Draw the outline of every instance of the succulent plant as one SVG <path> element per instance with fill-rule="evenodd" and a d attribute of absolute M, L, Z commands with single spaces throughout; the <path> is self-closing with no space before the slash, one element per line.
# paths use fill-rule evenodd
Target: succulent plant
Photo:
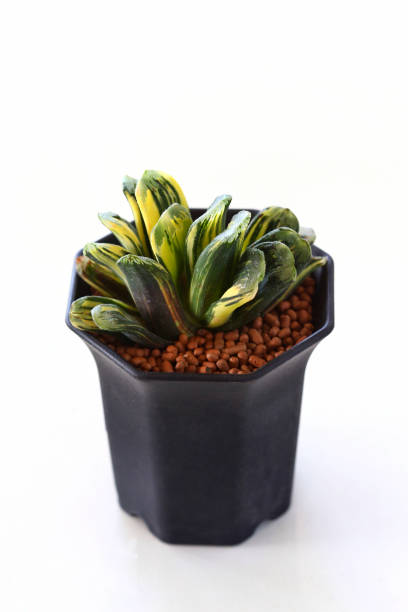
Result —
<path fill-rule="evenodd" d="M 325 264 L 325 258 L 312 257 L 311 245 L 315 237 L 313 230 L 300 228 L 296 217 L 288 208 L 269 206 L 251 218 L 251 213 L 245 210 L 238 211 L 226 225 L 226 215 L 232 196 L 224 195 L 217 197 L 205 213 L 193 222 L 184 194 L 176 181 L 165 173 L 149 170 L 138 180 L 126 176 L 123 182 L 123 191 L 131 207 L 134 218 L 133 224 L 111 212 L 100 214 L 99 219 L 114 235 L 118 243 L 87 243 L 77 261 L 77 272 L 93 289 L 94 295 L 79 298 L 71 305 L 70 320 L 75 327 L 92 332 L 100 331 L 121 334 L 143 346 L 160 347 L 167 345 L 181 334 L 191 335 L 200 328 L 228 330 L 240 327 L 272 308 L 290 295 L 297 285 L 317 267 Z"/>

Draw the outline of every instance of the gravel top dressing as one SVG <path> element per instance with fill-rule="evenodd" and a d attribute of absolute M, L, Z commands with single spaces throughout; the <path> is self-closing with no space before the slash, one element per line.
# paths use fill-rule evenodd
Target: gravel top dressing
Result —
<path fill-rule="evenodd" d="M 315 280 L 309 276 L 295 291 L 289 299 L 281 302 L 278 307 L 265 315 L 257 317 L 253 322 L 238 329 L 227 332 L 213 332 L 207 329 L 199 330 L 195 336 L 180 335 L 177 341 L 163 349 L 152 349 L 140 347 L 136 344 L 125 344 L 107 334 L 97 334 L 98 338 L 128 362 L 132 363 L 137 368 L 145 371 L 166 372 L 185 372 L 227 374 L 246 374 L 254 371 L 303 340 L 314 331 L 312 307 L 312 298 L 315 288 Z"/>

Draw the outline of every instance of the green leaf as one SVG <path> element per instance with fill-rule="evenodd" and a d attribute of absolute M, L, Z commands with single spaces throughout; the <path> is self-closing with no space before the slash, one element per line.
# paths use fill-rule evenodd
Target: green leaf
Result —
<path fill-rule="evenodd" d="M 96 290 L 101 296 L 110 296 L 128 302 L 130 299 L 130 295 L 124 282 L 118 279 L 115 279 L 105 273 L 105 268 L 96 263 L 85 256 L 83 255 L 77 257 L 76 262 L 76 269 L 77 273 L 85 282 Z"/>
<path fill-rule="evenodd" d="M 142 247 L 143 254 L 147 256 L 151 254 L 149 243 L 142 215 L 136 199 L 135 192 L 137 185 L 137 180 L 129 176 L 125 176 L 122 183 L 123 192 L 131 207 L 135 222 L 135 229 Z"/>
<path fill-rule="evenodd" d="M 180 187 L 173 177 L 165 173 L 152 170 L 146 170 L 137 184 L 136 191 L 136 199 L 143 217 L 148 236 L 150 236 L 152 230 L 163 211 L 167 209 L 171 204 L 178 203 L 188 209 L 188 206 L 184 195 Z"/>
<path fill-rule="evenodd" d="M 103 267 L 105 273 L 113 279 L 122 281 L 121 272 L 117 265 L 117 261 L 122 257 L 127 254 L 127 251 L 122 247 L 118 245 L 107 243 L 87 243 L 83 250 L 83 254 L 97 264 Z"/>
<path fill-rule="evenodd" d="M 78 329 L 86 331 L 99 331 L 98 327 L 95 323 L 92 317 L 91 312 L 94 307 L 103 304 L 117 305 L 122 308 L 127 312 L 136 314 L 136 309 L 121 301 L 110 297 L 96 296 L 85 296 L 74 301 L 71 305 L 69 317 L 71 324 Z"/>
<path fill-rule="evenodd" d="M 100 304 L 91 309 L 91 315 L 94 322 L 99 329 L 110 332 L 121 333 L 133 341 L 143 346 L 150 347 L 165 347 L 169 342 L 149 331 L 142 320 L 134 314 L 130 313 L 122 307 L 116 304 Z"/>
<path fill-rule="evenodd" d="M 111 231 L 126 251 L 136 254 L 144 255 L 143 246 L 135 229 L 130 223 L 115 213 L 109 212 L 104 213 L 99 213 L 98 217 L 103 224 Z"/>
<path fill-rule="evenodd" d="M 153 252 L 157 259 L 169 272 L 176 286 L 179 287 L 181 279 L 185 276 L 185 239 L 189 228 L 192 222 L 191 216 L 189 210 L 179 204 L 173 204 L 163 212 L 152 230 L 150 237 Z"/>
<path fill-rule="evenodd" d="M 213 239 L 201 253 L 195 265 L 191 281 L 189 301 L 191 310 L 196 317 L 200 319 L 212 303 L 220 298 L 229 285 L 234 273 L 236 264 L 241 251 L 244 234 L 250 220 L 250 213 L 246 211 L 239 211 L 233 218 L 225 230 Z"/>
<path fill-rule="evenodd" d="M 326 265 L 327 261 L 327 257 L 312 257 L 312 258 L 308 266 L 303 269 L 292 282 L 283 293 L 268 306 L 267 311 L 269 311 L 276 307 L 280 302 L 286 299 L 291 295 L 298 285 L 302 283 L 313 271 L 319 267 Z"/>
<path fill-rule="evenodd" d="M 256 241 L 268 232 L 278 227 L 284 226 L 298 231 L 299 225 L 297 218 L 288 208 L 273 206 L 260 211 L 253 219 L 248 227 L 244 241 L 243 247 L 244 251 L 248 246 Z"/>
<path fill-rule="evenodd" d="M 174 339 L 180 334 L 193 335 L 196 326 L 190 320 L 179 301 L 175 287 L 170 275 L 162 265 L 152 259 L 133 255 L 128 255 L 121 258 L 118 263 L 139 313 L 147 327 L 163 338 Z"/>
<path fill-rule="evenodd" d="M 296 278 L 296 271 L 294 257 L 289 248 L 284 244 L 280 242 L 272 242 L 259 245 L 258 249 L 263 251 L 265 257 L 266 269 L 264 279 L 259 285 L 258 292 L 254 300 L 236 310 L 233 315 L 223 328 L 225 330 L 238 328 L 252 321 L 269 307 L 271 303 L 285 291 Z"/>
<path fill-rule="evenodd" d="M 219 234 L 225 229 L 225 223 L 226 213 L 232 199 L 230 195 L 221 195 L 215 199 L 207 211 L 193 222 L 187 234 L 186 243 L 187 258 L 190 274 L 192 274 L 195 264 L 199 256 L 206 246 Z"/>
<path fill-rule="evenodd" d="M 262 243 L 278 241 L 283 243 L 290 248 L 294 256 L 297 272 L 299 272 L 304 266 L 308 264 L 311 258 L 311 248 L 309 243 L 305 239 L 301 238 L 297 232 L 287 227 L 279 227 L 269 232 L 250 246 L 257 247 Z"/>
<path fill-rule="evenodd" d="M 265 258 L 263 252 L 255 248 L 248 248 L 240 259 L 236 274 L 231 287 L 223 294 L 219 300 L 211 305 L 204 316 L 205 323 L 211 328 L 220 326 L 226 323 L 236 309 L 245 304 L 254 298 L 258 290 L 259 283 L 263 280 L 265 273 Z"/>

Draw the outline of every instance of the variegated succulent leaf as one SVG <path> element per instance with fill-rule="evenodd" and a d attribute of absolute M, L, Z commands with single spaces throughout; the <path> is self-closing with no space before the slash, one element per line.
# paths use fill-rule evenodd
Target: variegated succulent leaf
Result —
<path fill-rule="evenodd" d="M 117 265 L 117 261 L 122 257 L 127 254 L 127 251 L 121 246 L 115 244 L 94 242 L 96 243 L 87 243 L 82 251 L 84 255 L 104 269 L 105 273 L 113 279 L 123 282 L 121 271 Z"/>
<path fill-rule="evenodd" d="M 260 284 L 256 295 L 252 301 L 242 306 L 236 310 L 229 320 L 223 327 L 225 330 L 238 328 L 250 322 L 263 313 L 274 300 L 278 299 L 297 277 L 294 257 L 290 249 L 284 243 L 277 242 L 264 243 L 259 245 L 258 249 L 264 253 L 266 269 L 264 278 Z"/>
<path fill-rule="evenodd" d="M 248 227 L 244 241 L 243 248 L 244 249 L 255 242 L 265 234 L 273 229 L 284 226 L 298 231 L 299 227 L 298 219 L 290 209 L 277 206 L 273 206 L 266 208 L 255 215 Z"/>
<path fill-rule="evenodd" d="M 191 216 L 189 210 L 180 204 L 173 204 L 163 212 L 151 231 L 150 238 L 152 250 L 158 262 L 166 268 L 170 274 L 177 288 L 180 290 L 185 282 L 186 274 L 186 259 L 185 242 L 188 230 L 192 222 Z"/>
<path fill-rule="evenodd" d="M 249 302 L 254 298 L 258 291 L 259 284 L 263 279 L 265 275 L 265 257 L 261 250 L 254 248 L 248 248 L 242 256 L 239 262 L 235 276 L 232 284 L 217 301 L 210 305 L 204 316 L 204 320 L 206 325 L 211 328 L 216 328 L 225 324 L 236 310 L 243 305 Z"/>
<path fill-rule="evenodd" d="M 145 254 L 143 245 L 134 226 L 126 220 L 112 212 L 106 212 L 104 213 L 99 213 L 98 216 L 100 220 L 113 234 L 124 249 L 128 252 L 141 255 Z"/>
<path fill-rule="evenodd" d="M 288 286 L 284 292 L 278 298 L 271 302 L 269 306 L 265 310 L 265 312 L 268 312 L 274 308 L 282 301 L 288 298 L 293 292 L 296 288 L 300 284 L 310 275 L 318 268 L 326 265 L 327 261 L 327 257 L 312 257 L 308 265 L 302 269 L 302 270 L 296 277 Z"/>
<path fill-rule="evenodd" d="M 92 309 L 96 306 L 103 305 L 115 305 L 121 308 L 126 312 L 136 315 L 137 313 L 136 309 L 128 304 L 110 297 L 98 296 L 86 296 L 77 299 L 72 303 L 70 308 L 69 319 L 72 325 L 78 329 L 85 331 L 98 331 L 99 328 L 94 321 L 91 314 Z"/>
<path fill-rule="evenodd" d="M 115 278 L 105 273 L 105 268 L 91 260 L 86 255 L 79 255 L 76 260 L 76 271 L 78 275 L 100 295 L 116 298 L 125 302 L 133 302 L 125 284 L 122 280 Z"/>
<path fill-rule="evenodd" d="M 250 213 L 246 211 L 239 211 L 232 219 L 225 230 L 213 239 L 210 243 L 201 253 L 195 265 L 190 285 L 189 302 L 192 313 L 197 319 L 201 319 L 206 311 L 213 302 L 219 299 L 226 290 L 231 280 L 234 276 L 236 264 L 241 252 L 243 237 L 250 220 Z"/>
<path fill-rule="evenodd" d="M 138 182 L 135 193 L 137 202 L 141 212 L 147 232 L 149 237 L 152 230 L 161 215 L 171 204 L 177 203 L 188 209 L 188 205 L 182 190 L 176 180 L 168 174 L 153 170 L 146 170 Z"/>
<path fill-rule="evenodd" d="M 311 258 L 311 247 L 307 240 L 303 239 L 295 230 L 287 227 L 279 227 L 267 233 L 252 244 L 252 247 L 257 247 L 262 244 L 268 242 L 280 241 L 288 246 L 294 255 L 297 272 L 300 272 L 309 262 Z"/>
<path fill-rule="evenodd" d="M 126 255 L 119 260 L 118 264 L 141 317 L 149 329 L 158 335 L 166 339 L 173 340 L 180 334 L 193 335 L 196 326 L 182 306 L 170 274 L 162 265 L 153 259 L 132 255 Z"/>
<path fill-rule="evenodd" d="M 118 333 L 122 334 L 131 340 L 145 347 L 164 347 L 170 342 L 148 330 L 142 319 L 135 314 L 128 311 L 118 304 L 110 303 L 104 304 L 99 304 L 92 308 L 91 313 L 92 318 L 97 327 L 104 331 Z"/>
<path fill-rule="evenodd" d="M 137 185 L 137 180 L 129 176 L 124 176 L 122 183 L 122 190 L 128 202 L 131 207 L 135 223 L 135 229 L 139 241 L 142 246 L 142 254 L 146 256 L 151 256 L 150 246 L 146 230 L 141 211 L 137 202 L 135 193 Z"/>
<path fill-rule="evenodd" d="M 225 194 L 218 196 L 204 214 L 197 218 L 190 226 L 186 239 L 186 252 L 189 272 L 192 274 L 195 264 L 199 256 L 206 246 L 218 235 L 225 230 L 225 222 L 227 210 L 230 204 L 232 199 L 230 195 Z"/>

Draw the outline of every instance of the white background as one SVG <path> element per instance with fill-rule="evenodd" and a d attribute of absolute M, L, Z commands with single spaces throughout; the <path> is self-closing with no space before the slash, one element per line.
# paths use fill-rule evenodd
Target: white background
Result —
<path fill-rule="evenodd" d="M 302 612 L 407 611 L 407 462 L 406 339 L 407 102 L 407 23 L 404 2 L 256 2 L 61 2 L 41 1 L 3 3 L 0 30 L 2 72 L 1 123 L 2 298 L 1 302 L 2 394 L 0 438 L 0 555 L 1 569 L 0 608 L 6 612 L 108 612 L 267 611 Z M 89 351 L 63 324 L 73 254 L 86 242 L 104 234 L 95 213 L 109 209 L 130 217 L 121 189 L 122 174 L 140 175 L 145 168 L 165 169 L 179 180 L 191 206 L 208 205 L 218 193 L 232 192 L 235 205 L 261 207 L 280 201 L 295 210 L 303 225 L 314 225 L 320 246 L 332 254 L 336 263 L 336 329 L 313 353 L 306 376 L 293 505 L 285 517 L 261 527 L 247 543 L 231 548 L 169 546 L 153 538 L 141 521 L 126 516 L 116 504 L 96 370 Z"/>

